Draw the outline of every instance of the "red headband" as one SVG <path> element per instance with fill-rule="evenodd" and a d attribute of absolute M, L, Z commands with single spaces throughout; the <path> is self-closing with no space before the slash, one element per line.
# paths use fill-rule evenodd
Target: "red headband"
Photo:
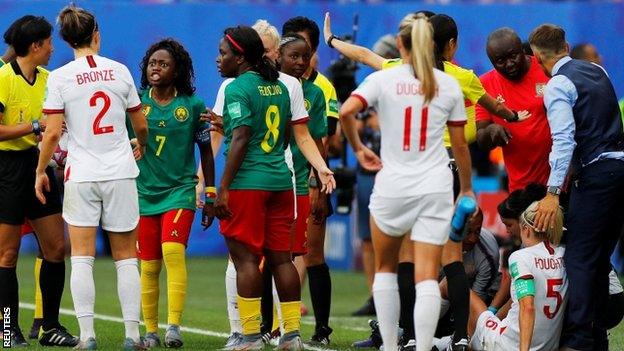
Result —
<path fill-rule="evenodd" d="M 241 53 L 244 53 L 244 51 L 242 47 L 228 34 L 225 35 L 225 36 L 228 41 Z"/>

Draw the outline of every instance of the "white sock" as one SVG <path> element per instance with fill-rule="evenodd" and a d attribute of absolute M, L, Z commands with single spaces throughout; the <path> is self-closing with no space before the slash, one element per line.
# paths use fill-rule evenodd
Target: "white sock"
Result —
<path fill-rule="evenodd" d="M 439 318 L 441 300 L 439 287 L 437 281 L 433 280 L 426 280 L 416 284 L 416 301 L 414 311 L 414 321 L 417 351 L 430 351 L 432 347 L 432 343 Z"/>
<path fill-rule="evenodd" d="M 94 316 L 95 288 L 93 276 L 93 271 L 94 257 L 90 256 L 71 256 L 71 264 L 70 287 L 76 315 L 80 329 L 80 340 L 85 341 L 91 337 L 95 338 L 94 325 Z"/>
<path fill-rule="evenodd" d="M 230 324 L 230 332 L 232 333 L 237 332 L 242 334 L 242 326 L 240 320 L 240 316 L 237 304 L 237 291 L 236 270 L 234 265 L 232 261 L 228 259 L 228 263 L 226 271 L 225 278 L 226 295 L 228 316 Z"/>
<path fill-rule="evenodd" d="M 139 325 L 140 317 L 141 300 L 140 277 L 138 267 L 138 261 L 135 257 L 114 262 L 117 270 L 117 286 L 118 294 L 123 316 L 126 336 L 126 338 L 132 338 L 136 343 L 140 341 Z"/>
<path fill-rule="evenodd" d="M 279 326 L 281 334 L 282 336 L 284 333 L 282 315 L 281 307 L 279 297 L 276 286 L 274 277 L 273 279 L 272 277 L 272 287 L 273 303 L 275 310 L 276 308 L 277 315 L 279 322 Z"/>
<path fill-rule="evenodd" d="M 398 348 L 398 325 L 400 310 L 400 304 L 397 278 L 397 274 L 393 273 L 376 273 L 374 277 L 374 282 L 372 288 L 379 326 L 380 333 L 382 337 L 384 347 L 384 351 L 396 351 Z"/>
<path fill-rule="evenodd" d="M 439 316 L 441 317 L 445 315 L 448 311 L 450 307 L 450 301 L 442 298 L 441 301 L 440 313 Z"/>

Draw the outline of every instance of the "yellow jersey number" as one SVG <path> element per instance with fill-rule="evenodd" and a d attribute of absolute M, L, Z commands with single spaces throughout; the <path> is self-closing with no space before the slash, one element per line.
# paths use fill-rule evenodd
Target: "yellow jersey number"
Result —
<path fill-rule="evenodd" d="M 262 150 L 266 153 L 270 153 L 274 148 L 277 143 L 279 135 L 279 131 L 280 119 L 279 109 L 277 105 L 270 105 L 267 110 L 265 116 L 265 122 L 268 129 L 261 143 Z"/>
<path fill-rule="evenodd" d="M 164 146 L 166 140 L 166 136 L 159 135 L 155 135 L 155 140 L 159 143 L 155 154 L 158 157 L 160 157 L 160 155 Z"/>

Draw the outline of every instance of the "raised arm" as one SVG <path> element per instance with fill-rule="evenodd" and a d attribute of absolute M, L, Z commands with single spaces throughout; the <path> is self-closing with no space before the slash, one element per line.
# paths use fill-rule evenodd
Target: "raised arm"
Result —
<path fill-rule="evenodd" d="M 329 12 L 325 13 L 324 28 L 324 39 L 326 44 L 332 48 L 336 49 L 339 52 L 346 57 L 352 60 L 366 65 L 376 70 L 381 70 L 385 59 L 368 48 L 345 42 L 334 36 L 331 31 L 331 21 Z"/>

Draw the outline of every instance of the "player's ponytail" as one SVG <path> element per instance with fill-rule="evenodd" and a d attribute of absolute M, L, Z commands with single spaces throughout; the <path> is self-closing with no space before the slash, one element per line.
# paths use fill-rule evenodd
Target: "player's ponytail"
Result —
<path fill-rule="evenodd" d="M 528 226 L 532 229 L 536 236 L 544 239 L 555 245 L 559 245 L 563 234 L 563 210 L 559 207 L 556 212 L 554 217 L 555 225 L 548 228 L 545 232 L 541 232 L 537 231 L 534 224 L 537 211 L 538 210 L 539 202 L 535 201 L 521 214 L 520 219 L 524 224 Z"/>
<path fill-rule="evenodd" d="M 430 17 L 430 22 L 432 25 L 434 33 L 434 38 L 435 48 L 434 50 L 436 66 L 439 70 L 444 70 L 444 62 L 451 59 L 444 57 L 444 53 L 451 40 L 457 41 L 458 35 L 458 31 L 456 23 L 450 16 L 443 14 L 438 14 Z"/>
<path fill-rule="evenodd" d="M 62 9 L 58 16 L 57 21 L 60 27 L 60 33 L 62 38 L 74 49 L 90 46 L 95 32 L 98 31 L 98 26 L 96 21 L 94 15 L 87 11 L 72 4 Z"/>
<path fill-rule="evenodd" d="M 224 31 L 224 38 L 230 47 L 232 51 L 239 55 L 243 56 L 252 69 L 261 75 L 266 80 L 274 82 L 279 78 L 279 73 L 276 69 L 264 55 L 264 47 L 261 39 L 259 35 L 253 28 L 245 26 L 230 27 Z"/>
<path fill-rule="evenodd" d="M 399 28 L 399 33 L 403 46 L 410 51 L 411 61 L 410 63 L 413 69 L 416 78 L 420 80 L 422 94 L 424 95 L 424 104 L 428 104 L 435 96 L 437 88 L 433 70 L 434 64 L 433 45 L 433 29 L 427 18 L 421 14 L 416 15 L 410 14 L 403 19 Z"/>

